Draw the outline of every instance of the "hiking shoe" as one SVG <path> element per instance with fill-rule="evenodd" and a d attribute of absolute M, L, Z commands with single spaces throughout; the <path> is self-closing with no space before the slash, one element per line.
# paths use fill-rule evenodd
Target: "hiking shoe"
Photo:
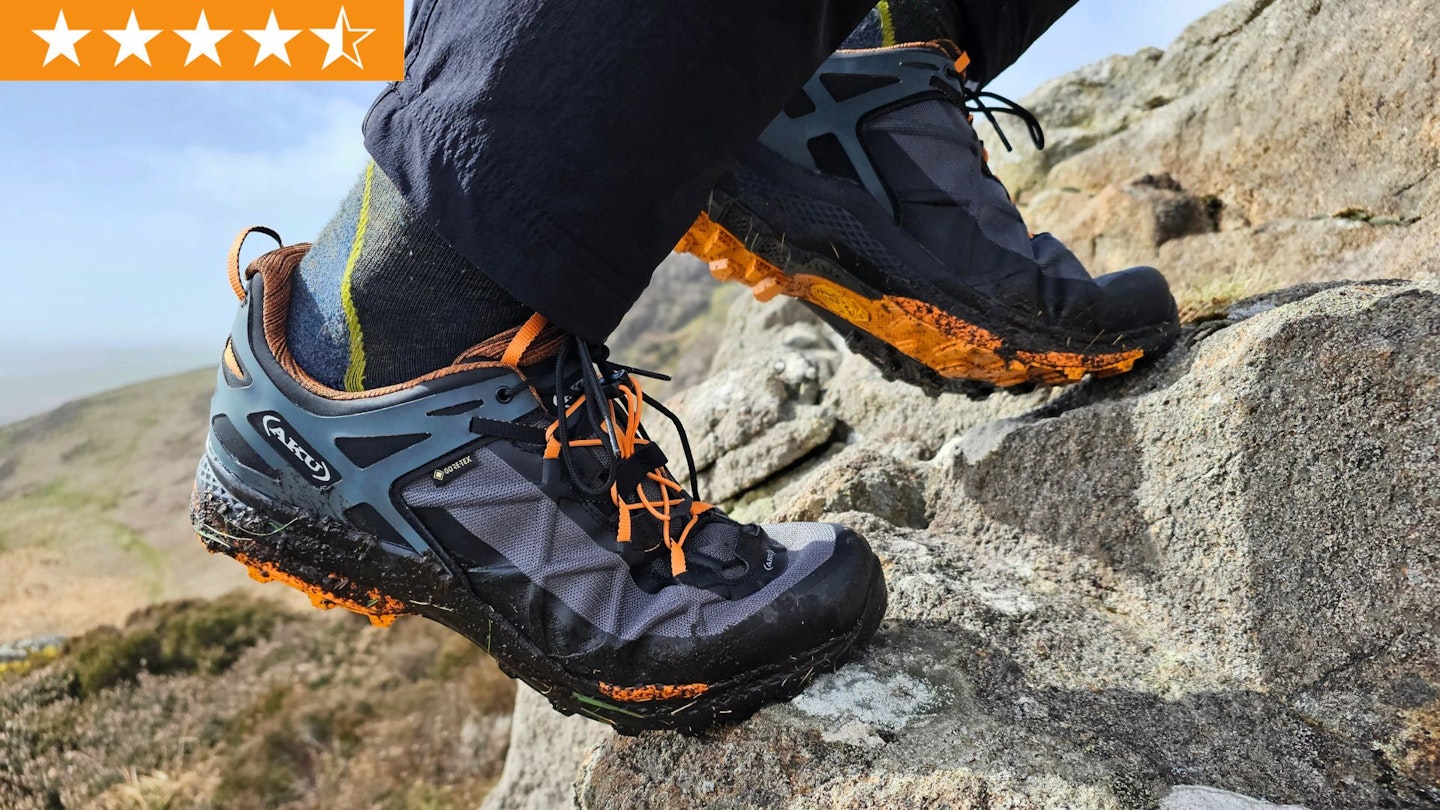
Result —
<path fill-rule="evenodd" d="M 284 247 L 258 259 L 241 279 L 237 249 L 231 255 L 232 284 L 243 301 L 218 373 L 208 438 L 192 501 L 192 523 L 206 547 L 245 564 L 255 579 L 282 581 L 307 593 L 318 608 L 345 607 L 382 626 L 405 614 L 422 615 L 462 634 L 494 656 L 503 670 L 533 686 L 564 714 L 580 713 L 629 733 L 664 728 L 690 733 L 746 718 L 765 702 L 795 696 L 815 674 L 836 668 L 875 632 L 886 606 L 886 590 L 878 561 L 859 534 L 831 524 L 742 525 L 692 497 L 670 476 L 665 456 L 641 428 L 642 409 L 670 413 L 643 393 L 634 370 L 607 361 L 604 350 L 565 334 L 537 316 L 468 350 L 453 365 L 407 383 L 370 391 L 344 393 L 321 385 L 297 366 L 285 341 L 292 277 L 308 245 Z"/>
<path fill-rule="evenodd" d="M 1162 275 L 1148 266 L 1092 279 L 1072 253 L 1048 233 L 1032 237 L 1002 184 L 990 172 L 970 115 L 1008 113 L 1022 117 L 1038 147 L 1044 138 L 1034 117 L 1014 103 L 966 84 L 964 53 L 957 58 L 937 43 L 835 53 L 715 187 L 710 204 L 676 248 L 707 260 L 717 278 L 745 283 L 762 302 L 782 293 L 803 300 L 887 374 L 935 391 L 959 391 L 981 397 L 997 387 L 1018 390 L 1126 372 L 1142 357 L 1159 354 L 1172 345 L 1179 331 L 1176 305 Z"/>

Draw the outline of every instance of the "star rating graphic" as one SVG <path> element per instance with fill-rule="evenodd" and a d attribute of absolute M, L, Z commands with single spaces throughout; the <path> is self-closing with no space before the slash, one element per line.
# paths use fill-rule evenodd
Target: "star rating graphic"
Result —
<path fill-rule="evenodd" d="M 322 68 L 328 68 L 336 61 L 343 57 L 362 69 L 364 67 L 358 53 L 358 45 L 373 33 L 375 29 L 365 29 L 351 28 L 345 8 L 342 5 L 334 29 L 309 29 L 327 44 L 327 51 Z"/>
<path fill-rule="evenodd" d="M 95 77 L 102 63 L 110 62 L 112 53 L 100 45 L 108 41 L 87 35 L 102 33 L 114 43 L 113 67 L 120 70 L 114 78 L 184 78 L 196 70 L 195 78 L 230 76 L 236 78 L 320 78 L 319 72 L 335 70 L 336 79 L 356 75 L 337 68 L 347 63 L 361 71 L 367 69 L 361 46 L 377 32 L 379 21 L 393 27 L 366 47 L 373 61 L 385 63 L 380 70 L 398 70 L 401 0 L 351 0 L 349 4 L 369 26 L 357 25 L 347 5 L 328 6 L 335 22 L 331 27 L 311 27 L 333 18 L 323 8 L 327 0 L 277 0 L 271 9 L 245 0 L 200 0 L 187 11 L 169 0 L 162 6 L 154 0 L 134 0 L 126 18 L 112 5 L 103 19 L 94 3 L 73 1 L 69 18 L 63 8 L 56 11 L 52 28 L 25 27 L 30 33 L 17 33 L 12 36 L 35 36 L 45 43 L 44 57 L 39 59 L 39 46 L 14 54 L 21 59 L 30 52 L 44 70 L 33 77 L 44 79 L 66 62 L 72 66 L 56 76 Z M 0 62 L 4 62 L 5 32 L 0 18 Z M 375 49 L 395 48 L 377 59 Z M 193 27 L 181 27 L 193 19 Z"/>
<path fill-rule="evenodd" d="M 146 46 L 149 41 L 159 34 L 161 30 L 143 30 L 139 28 L 135 11 L 132 9 L 125 29 L 119 30 L 106 30 L 105 33 L 117 42 L 119 46 L 115 62 L 117 66 L 129 58 L 133 57 L 138 59 L 147 65 L 152 64 Z"/>
<path fill-rule="evenodd" d="M 255 60 L 257 66 L 267 59 L 273 57 L 287 65 L 291 64 L 290 59 L 286 45 L 296 36 L 300 33 L 299 29 L 289 30 L 279 29 L 275 12 L 271 10 L 265 29 L 258 30 L 244 30 L 246 34 L 257 42 L 259 46 Z"/>
<path fill-rule="evenodd" d="M 88 30 L 73 30 L 69 28 L 63 10 L 60 10 L 55 27 L 49 30 L 34 30 L 33 32 L 47 43 L 47 52 L 43 64 L 48 65 L 58 57 L 63 56 L 76 65 L 80 65 L 76 47 L 78 42 L 91 32 Z"/>
<path fill-rule="evenodd" d="M 233 30 L 219 30 L 210 28 L 206 13 L 201 10 L 195 29 L 185 30 L 178 29 L 174 32 L 188 43 L 189 47 L 185 63 L 186 66 L 203 56 L 218 66 L 222 64 L 218 51 L 218 43 L 230 34 Z"/>

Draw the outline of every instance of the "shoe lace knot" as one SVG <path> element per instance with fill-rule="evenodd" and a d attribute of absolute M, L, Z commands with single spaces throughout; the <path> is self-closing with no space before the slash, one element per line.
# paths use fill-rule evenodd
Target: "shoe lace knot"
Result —
<path fill-rule="evenodd" d="M 644 390 L 636 377 L 643 376 L 666 381 L 670 377 L 608 361 L 607 350 L 573 336 L 562 342 L 555 359 L 555 419 L 546 430 L 545 457 L 563 462 L 572 486 L 589 497 L 608 496 L 618 511 L 617 542 L 631 542 L 635 518 L 645 516 L 657 522 L 663 542 L 669 549 L 671 574 L 677 577 L 687 571 L 684 543 L 712 505 L 698 500 L 698 480 L 692 450 L 680 418 Z M 669 472 L 665 457 L 642 427 L 642 416 L 647 405 L 666 417 L 676 428 L 697 495 L 691 498 Z M 583 450 L 600 459 L 606 471 L 598 485 L 587 480 L 579 468 L 577 453 Z M 572 359 L 579 360 L 578 380 L 574 378 Z M 683 520 L 678 533 L 673 529 Z"/>

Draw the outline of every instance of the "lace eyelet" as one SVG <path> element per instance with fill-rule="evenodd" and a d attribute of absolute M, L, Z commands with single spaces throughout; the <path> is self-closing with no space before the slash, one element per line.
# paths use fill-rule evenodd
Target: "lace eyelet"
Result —
<path fill-rule="evenodd" d="M 502 387 L 495 392 L 495 401 L 500 404 L 507 404 L 513 400 L 514 396 L 514 392 L 508 387 Z"/>

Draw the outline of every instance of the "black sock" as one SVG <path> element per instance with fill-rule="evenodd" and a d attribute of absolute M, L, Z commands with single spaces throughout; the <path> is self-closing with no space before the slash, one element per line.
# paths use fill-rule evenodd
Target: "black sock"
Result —
<path fill-rule="evenodd" d="M 850 34 L 842 45 L 843 49 L 863 49 L 883 47 L 913 42 L 922 42 L 940 39 L 959 41 L 958 24 L 952 0 L 880 0 L 859 26 Z"/>
<path fill-rule="evenodd" d="M 347 392 L 376 388 L 410 380 L 451 364 L 465 350 L 491 336 L 522 323 L 532 313 L 458 253 L 417 217 L 373 162 L 299 266 L 293 289 L 287 333 L 290 347 L 299 366 L 322 383 Z"/>

